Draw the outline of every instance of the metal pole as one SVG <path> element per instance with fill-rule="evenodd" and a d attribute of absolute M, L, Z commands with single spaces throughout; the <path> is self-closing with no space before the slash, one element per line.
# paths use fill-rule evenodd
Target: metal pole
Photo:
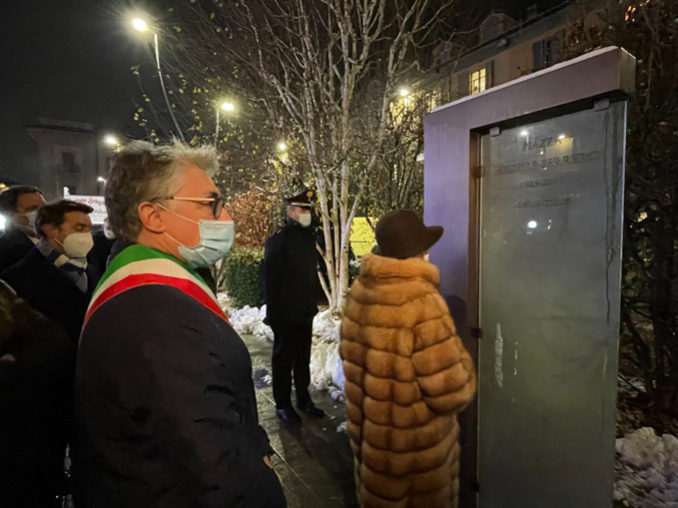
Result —
<path fill-rule="evenodd" d="M 216 113 L 216 120 L 215 133 L 214 138 L 215 136 L 214 142 L 215 146 L 218 146 L 219 133 L 220 127 L 220 116 L 219 107 L 218 105 L 215 109 Z"/>
<path fill-rule="evenodd" d="M 181 141 L 185 143 L 185 139 L 183 134 L 175 117 L 174 113 L 167 95 L 163 77 L 160 64 L 159 49 L 158 35 L 154 31 L 154 43 L 156 62 L 156 66 L 161 87 L 166 104 L 171 117 L 178 135 Z"/>

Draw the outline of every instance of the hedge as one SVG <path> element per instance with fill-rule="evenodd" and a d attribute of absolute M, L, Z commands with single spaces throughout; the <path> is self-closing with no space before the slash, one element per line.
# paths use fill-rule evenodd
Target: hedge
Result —
<path fill-rule="evenodd" d="M 261 266 L 264 251 L 263 247 L 233 247 L 223 261 L 223 277 L 222 282 L 233 305 L 240 308 L 246 305 L 258 307 L 264 304 L 261 292 L 260 278 Z"/>

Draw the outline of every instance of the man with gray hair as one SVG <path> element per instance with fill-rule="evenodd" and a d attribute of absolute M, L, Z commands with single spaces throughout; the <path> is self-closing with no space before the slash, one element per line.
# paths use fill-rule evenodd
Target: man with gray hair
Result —
<path fill-rule="evenodd" d="M 106 184 L 105 196 L 109 222 L 117 236 L 130 242 L 110 263 L 94 294 L 85 319 L 79 347 L 76 380 L 76 436 L 73 448 L 74 496 L 77 506 L 182 506 L 277 507 L 286 505 L 282 488 L 270 464 L 268 439 L 258 420 L 249 353 L 223 313 L 213 293 L 195 270 L 213 264 L 227 253 L 233 241 L 233 223 L 223 207 L 223 201 L 208 173 L 218 168 L 216 154 L 212 147 L 191 148 L 176 141 L 173 145 L 156 147 L 144 142 L 133 142 L 118 153 Z"/>

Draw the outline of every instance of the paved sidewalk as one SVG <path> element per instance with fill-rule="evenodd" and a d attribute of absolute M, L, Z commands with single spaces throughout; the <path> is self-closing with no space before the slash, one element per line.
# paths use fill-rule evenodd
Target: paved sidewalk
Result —
<path fill-rule="evenodd" d="M 270 382 L 270 363 L 272 344 L 265 339 L 244 335 L 244 339 L 252 358 L 254 380 L 261 424 L 268 434 L 272 446 L 277 454 L 272 459 L 275 469 L 281 477 L 289 508 L 357 507 L 354 490 L 352 456 L 345 432 L 337 432 L 337 427 L 346 419 L 343 403 L 334 402 L 327 392 L 311 390 L 311 395 L 315 403 L 328 414 L 324 419 L 311 420 L 302 415 L 304 422 L 301 427 L 291 427 L 280 422 L 276 417 Z"/>

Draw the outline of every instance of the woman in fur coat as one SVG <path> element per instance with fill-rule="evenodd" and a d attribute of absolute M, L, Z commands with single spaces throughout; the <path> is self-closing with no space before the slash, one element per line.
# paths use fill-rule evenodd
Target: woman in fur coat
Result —
<path fill-rule="evenodd" d="M 414 212 L 401 210 L 387 214 L 378 224 L 376 230 L 378 253 L 363 257 L 359 278 L 353 283 L 342 322 L 340 350 L 346 379 L 347 428 L 354 457 L 356 492 L 361 507 L 456 507 L 458 494 L 459 448 L 457 415 L 473 398 L 476 388 L 476 378 L 472 360 L 457 334 L 446 304 L 438 291 L 439 271 L 424 255 L 443 233 L 442 227 L 426 227 Z"/>

